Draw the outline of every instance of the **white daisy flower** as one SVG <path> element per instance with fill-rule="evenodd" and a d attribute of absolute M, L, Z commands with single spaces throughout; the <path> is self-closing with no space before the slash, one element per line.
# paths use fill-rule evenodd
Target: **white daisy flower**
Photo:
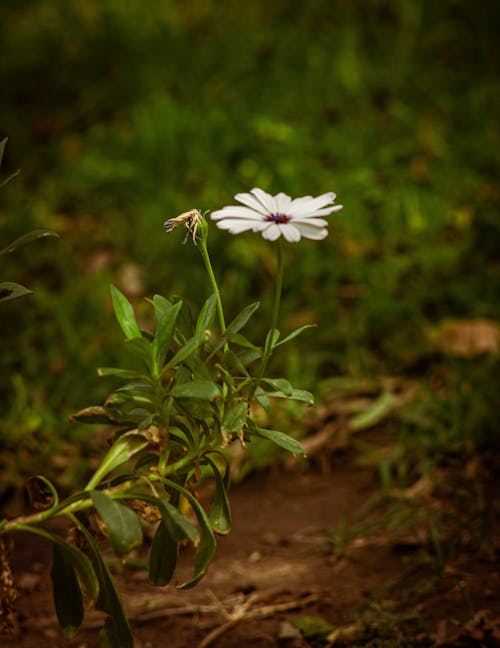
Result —
<path fill-rule="evenodd" d="M 298 242 L 302 237 L 315 240 L 321 240 L 327 236 L 327 221 L 321 218 L 341 209 L 343 205 L 334 205 L 335 193 L 329 192 L 314 198 L 310 196 L 292 199 L 283 192 L 273 196 L 258 188 L 254 188 L 248 193 L 237 194 L 234 198 L 244 206 L 227 206 L 211 213 L 211 217 L 220 229 L 226 230 L 233 234 L 237 234 L 247 231 L 260 232 L 265 239 L 273 241 L 278 239 L 282 234 L 288 242 Z"/>

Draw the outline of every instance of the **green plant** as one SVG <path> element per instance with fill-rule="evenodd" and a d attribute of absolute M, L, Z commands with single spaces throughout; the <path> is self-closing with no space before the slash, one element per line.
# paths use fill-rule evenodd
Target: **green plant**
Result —
<path fill-rule="evenodd" d="M 289 399 L 309 404 L 313 401 L 311 393 L 293 388 L 287 379 L 267 377 L 269 360 L 277 348 L 292 340 L 310 325 L 302 326 L 282 338 L 277 326 L 284 265 L 281 243 L 277 243 L 277 275 L 270 329 L 262 346 L 256 345 L 243 333 L 260 304 L 249 304 L 226 325 L 223 305 L 207 249 L 208 223 L 196 209 L 166 223 L 167 231 L 183 223 L 198 245 L 213 291 L 194 318 L 181 298 L 156 295 L 150 300 L 157 324 L 153 332 L 141 330 L 132 305 L 116 287 L 110 287 L 114 310 L 125 339 L 127 366 L 101 368 L 98 375 L 117 379 L 120 383 L 101 406 L 88 407 L 76 413 L 72 420 L 111 425 L 114 429 L 110 447 L 83 489 L 61 500 L 54 485 L 42 474 L 29 479 L 28 490 L 35 512 L 0 522 L 0 534 L 23 531 L 51 540 L 53 553 L 51 576 L 57 615 L 66 639 L 74 637 L 84 617 L 84 590 L 90 603 L 108 615 L 102 634 L 106 645 L 122 648 L 133 645 L 132 633 L 121 604 L 120 598 L 97 539 L 99 528 L 104 527 L 114 554 L 126 562 L 127 554 L 143 543 L 143 524 L 156 524 L 147 567 L 152 584 L 167 585 L 174 575 L 180 545 L 189 541 L 196 546 L 193 577 L 178 586 L 182 590 L 194 586 L 205 574 L 216 550 L 215 533 L 226 534 L 231 530 L 231 516 L 228 494 L 231 473 L 223 450 L 234 440 L 246 445 L 256 438 L 264 438 L 296 454 L 303 454 L 302 444 L 284 432 L 261 427 L 254 419 L 251 405 L 256 402 L 268 410 L 272 398 Z M 326 237 L 325 220 L 314 218 L 328 212 L 327 203 L 333 202 L 332 193 L 316 199 L 308 198 L 297 201 L 297 210 L 283 200 L 262 219 L 264 235 L 269 230 L 275 240 L 282 232 L 298 241 L 296 231 L 317 238 Z M 207 513 L 196 490 L 201 476 L 208 474 L 214 479 L 214 493 Z M 71 525 L 66 539 L 45 527 L 44 523 L 58 516 L 67 519 Z M 185 512 L 182 502 L 188 503 L 194 519 Z M 309 205 L 310 216 L 304 210 L 303 204 Z"/>

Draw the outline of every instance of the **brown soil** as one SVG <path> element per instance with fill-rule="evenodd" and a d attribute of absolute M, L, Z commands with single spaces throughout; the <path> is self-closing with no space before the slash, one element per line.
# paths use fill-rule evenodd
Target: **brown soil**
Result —
<path fill-rule="evenodd" d="M 358 533 L 347 542 L 328 542 L 347 519 L 347 530 L 352 529 L 360 515 L 360 507 L 379 490 L 375 467 L 359 465 L 353 452 L 334 457 L 327 468 L 288 472 L 278 469 L 255 475 L 231 490 L 233 529 L 230 535 L 219 538 L 218 551 L 205 579 L 193 590 L 179 591 L 172 585 L 161 589 L 148 584 L 144 571 L 127 571 L 116 577 L 134 632 L 137 648 L 247 647 L 369 646 L 500 646 L 499 570 L 493 559 L 492 541 L 487 551 L 474 553 L 463 547 L 442 564 L 413 536 L 390 541 L 382 521 L 368 533 Z M 48 576 L 49 549 L 42 541 L 18 535 L 12 560 L 19 593 L 16 605 L 16 634 L 0 641 L 5 648 L 57 647 L 86 648 L 99 646 L 98 632 L 103 616 L 90 611 L 77 638 L 64 643 L 54 613 Z M 344 632 L 323 633 L 322 638 L 301 635 L 291 622 L 300 617 L 318 617 Z M 177 579 L 188 576 L 192 567 L 192 553 L 185 549 Z"/>

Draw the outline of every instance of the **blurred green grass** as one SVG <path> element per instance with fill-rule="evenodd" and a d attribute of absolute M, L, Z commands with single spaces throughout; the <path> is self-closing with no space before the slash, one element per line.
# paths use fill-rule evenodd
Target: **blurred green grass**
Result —
<path fill-rule="evenodd" d="M 146 322 L 149 311 L 144 296 L 180 293 L 197 305 L 209 290 L 195 247 L 180 247 L 181 235 L 162 233 L 163 221 L 191 208 L 216 209 L 232 202 L 234 193 L 258 186 L 272 193 L 283 191 L 294 196 L 335 191 L 344 210 L 330 218 L 330 237 L 320 244 L 306 241 L 288 249 L 282 328 L 315 321 L 321 326 L 300 340 L 277 368 L 306 389 L 333 375 L 432 374 L 438 360 L 429 349 L 428 330 L 451 318 L 499 318 L 499 129 L 500 82 L 497 69 L 500 7 L 493 4 L 478 8 L 463 0 L 408 2 L 402 0 L 274 2 L 131 0 L 33 0 L 22 3 L 4 0 L 1 11 L 4 35 L 0 65 L 0 137 L 9 136 L 3 174 L 21 167 L 22 174 L 2 190 L 0 212 L 1 239 L 7 242 L 34 227 L 50 227 L 62 234 L 59 242 L 39 242 L 2 260 L 1 278 L 29 284 L 35 295 L 1 306 L 2 446 L 56 448 L 63 438 L 82 443 L 86 434 L 69 426 L 68 414 L 104 398 L 108 385 L 95 377 L 95 366 L 115 363 L 119 352 L 119 333 L 112 316 L 108 287 L 111 280 L 130 293 Z M 229 314 L 246 302 L 262 299 L 262 314 L 255 324 L 256 341 L 266 328 L 265 307 L 271 302 L 273 249 L 253 234 L 236 237 L 212 229 L 209 241 Z M 451 390 L 467 410 L 467 431 L 486 445 L 496 443 L 491 432 L 497 411 L 488 394 L 493 393 L 499 362 L 481 357 L 466 360 L 467 367 L 449 371 L 463 385 L 471 375 L 481 377 L 471 388 L 480 405 L 469 409 L 470 390 Z"/>

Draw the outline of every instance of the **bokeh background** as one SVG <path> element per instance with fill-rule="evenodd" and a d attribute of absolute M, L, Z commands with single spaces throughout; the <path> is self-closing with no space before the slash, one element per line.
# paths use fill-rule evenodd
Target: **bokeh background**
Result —
<path fill-rule="evenodd" d="M 235 0 L 3 0 L 0 69 L 0 138 L 9 137 L 1 177 L 20 169 L 21 173 L 0 191 L 1 246 L 33 228 L 56 229 L 61 239 L 41 240 L 0 259 L 1 278 L 30 286 L 34 295 L 0 305 L 2 489 L 15 482 L 24 465 L 42 465 L 72 485 L 80 479 L 90 432 L 67 421 L 73 411 L 101 402 L 112 386 L 96 376 L 96 367 L 120 362 L 120 334 L 112 313 L 108 284 L 116 283 L 134 303 L 146 327 L 151 318 L 147 296 L 181 294 L 196 307 L 208 295 L 208 286 L 196 247 L 182 244 L 183 233 L 164 234 L 163 221 L 189 209 L 212 210 L 233 202 L 233 194 L 256 187 L 297 196 L 335 191 L 344 210 L 331 216 L 328 240 L 288 245 L 281 330 L 316 321 L 320 326 L 303 335 L 275 365 L 275 371 L 324 399 L 338 388 L 388 376 L 417 381 L 423 391 L 418 406 L 392 424 L 392 433 L 412 439 L 410 451 L 427 460 L 494 449 L 497 442 L 499 275 L 499 51 L 500 4 L 452 0 L 409 2 L 405 0 L 277 0 L 242 2 Z M 263 304 L 250 335 L 257 343 L 266 329 L 273 284 L 273 247 L 252 233 L 235 237 L 211 228 L 209 245 L 229 316 L 256 298 Z"/>

